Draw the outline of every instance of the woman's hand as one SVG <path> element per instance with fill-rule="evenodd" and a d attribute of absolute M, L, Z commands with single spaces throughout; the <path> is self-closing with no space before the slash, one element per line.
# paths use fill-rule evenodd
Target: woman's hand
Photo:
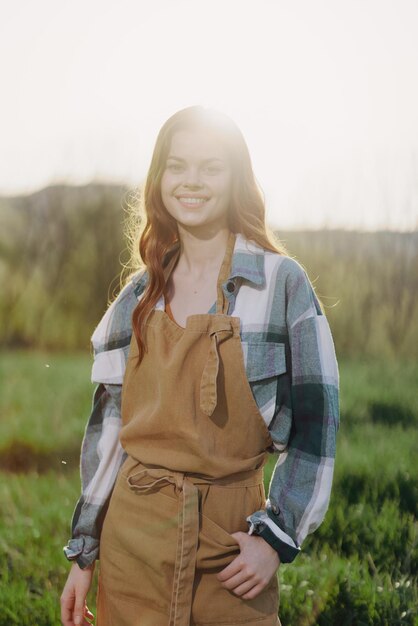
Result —
<path fill-rule="evenodd" d="M 95 567 L 95 563 L 82 570 L 75 561 L 71 567 L 67 580 L 60 598 L 61 606 L 61 621 L 64 626 L 88 626 L 95 617 L 88 608 L 86 602 L 86 598 L 92 582 Z"/>
<path fill-rule="evenodd" d="M 251 535 L 240 531 L 232 534 L 232 535 L 238 542 L 240 546 L 240 554 L 225 568 L 216 575 L 223 586 L 244 599 L 253 599 L 267 586 L 280 564 L 280 559 L 276 550 L 269 545 L 262 537 L 255 535 Z"/>

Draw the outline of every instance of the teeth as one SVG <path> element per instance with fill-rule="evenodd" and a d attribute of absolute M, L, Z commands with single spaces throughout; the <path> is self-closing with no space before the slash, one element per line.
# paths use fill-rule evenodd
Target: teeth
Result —
<path fill-rule="evenodd" d="M 179 199 L 183 202 L 192 204 L 196 204 L 204 202 L 207 199 L 205 198 L 190 198 L 180 197 Z"/>

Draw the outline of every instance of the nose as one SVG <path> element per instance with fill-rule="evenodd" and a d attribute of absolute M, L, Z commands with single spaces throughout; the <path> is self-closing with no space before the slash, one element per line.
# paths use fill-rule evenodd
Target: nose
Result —
<path fill-rule="evenodd" d="M 187 187 L 200 187 L 201 185 L 199 174 L 199 172 L 197 168 L 191 167 L 186 170 L 184 181 L 184 185 Z"/>

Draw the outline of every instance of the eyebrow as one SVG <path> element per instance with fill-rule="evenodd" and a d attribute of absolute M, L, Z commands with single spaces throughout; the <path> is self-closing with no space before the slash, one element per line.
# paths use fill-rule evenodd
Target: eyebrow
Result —
<path fill-rule="evenodd" d="M 223 160 L 219 158 L 215 157 L 211 157 L 213 158 L 205 159 L 201 162 L 206 163 L 216 161 L 223 162 Z M 178 157 L 174 155 L 169 155 L 167 158 L 167 160 L 171 159 L 183 162 L 185 162 L 185 159 Z"/>

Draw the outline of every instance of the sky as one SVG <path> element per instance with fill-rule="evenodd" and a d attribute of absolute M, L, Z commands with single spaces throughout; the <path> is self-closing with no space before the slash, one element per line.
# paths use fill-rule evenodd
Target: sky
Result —
<path fill-rule="evenodd" d="M 248 145 L 257 180 L 265 195 L 268 224 L 278 229 L 325 228 L 410 230 L 418 227 L 418 3 L 414 0 L 286 0 L 36 0 L 3 0 L 0 27 L 0 195 L 26 194 L 55 183 L 85 184 L 91 181 L 113 182 L 137 186 L 144 180 L 159 129 L 169 116 L 186 105 L 201 104 L 222 110 L 240 126 Z"/>

